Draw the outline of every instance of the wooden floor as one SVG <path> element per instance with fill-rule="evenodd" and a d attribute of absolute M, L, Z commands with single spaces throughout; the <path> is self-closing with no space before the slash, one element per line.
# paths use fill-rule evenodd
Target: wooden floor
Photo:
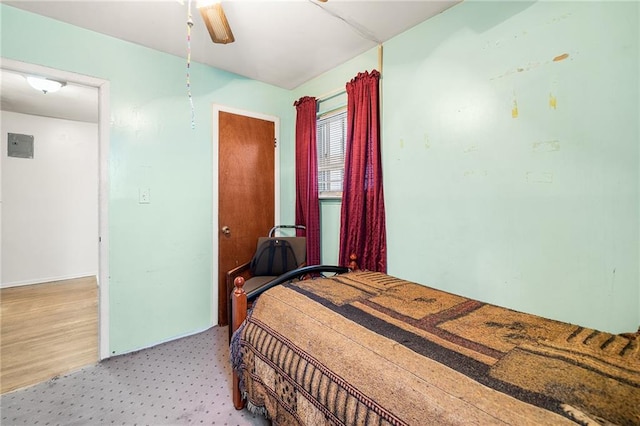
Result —
<path fill-rule="evenodd" d="M 59 375 L 96 363 L 98 359 L 98 289 L 95 276 L 76 279 L 24 286 L 0 289 L 0 394 L 47 380 Z"/>

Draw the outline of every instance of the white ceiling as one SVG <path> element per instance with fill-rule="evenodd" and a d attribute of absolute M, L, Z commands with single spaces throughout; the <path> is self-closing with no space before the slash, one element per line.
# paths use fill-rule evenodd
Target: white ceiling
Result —
<path fill-rule="evenodd" d="M 433 0 L 329 0 L 325 3 L 314 0 L 223 0 L 222 4 L 236 41 L 227 45 L 213 44 L 193 0 L 192 11 L 194 25 L 191 36 L 191 60 L 287 89 L 292 89 L 351 59 L 402 32 L 456 4 L 462 0 L 437 1 Z M 86 1 L 17 1 L 1 0 L 5 4 L 184 58 L 187 58 L 187 24 L 189 0 Z M 2 77 L 2 101 L 5 106 L 5 94 L 13 77 Z"/>

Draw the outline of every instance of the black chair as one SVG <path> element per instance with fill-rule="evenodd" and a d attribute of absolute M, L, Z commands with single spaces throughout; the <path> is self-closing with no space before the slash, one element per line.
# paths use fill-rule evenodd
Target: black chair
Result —
<path fill-rule="evenodd" d="M 234 288 L 235 277 L 242 276 L 245 280 L 244 290 L 248 293 L 260 288 L 282 275 L 288 272 L 306 265 L 306 236 L 275 236 L 276 231 L 283 228 L 306 229 L 301 225 L 279 225 L 273 227 L 267 237 L 260 237 L 257 242 L 256 251 L 251 259 L 226 273 L 226 287 L 228 302 L 228 317 L 230 322 L 231 310 L 229 297 Z"/>

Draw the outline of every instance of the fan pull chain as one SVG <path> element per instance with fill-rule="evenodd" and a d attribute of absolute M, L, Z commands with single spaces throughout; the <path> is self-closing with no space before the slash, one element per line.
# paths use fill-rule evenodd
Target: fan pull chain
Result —
<path fill-rule="evenodd" d="M 191 8 L 192 0 L 188 0 L 188 5 L 187 33 L 187 68 L 186 79 L 187 91 L 190 105 L 191 109 L 191 128 L 195 130 L 195 112 L 191 90 L 190 77 L 191 51 L 191 29 L 193 25 L 193 21 L 192 17 Z"/>

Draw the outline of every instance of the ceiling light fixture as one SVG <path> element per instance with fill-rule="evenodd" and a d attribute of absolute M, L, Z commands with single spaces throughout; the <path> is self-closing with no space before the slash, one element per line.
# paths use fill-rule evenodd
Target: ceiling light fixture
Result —
<path fill-rule="evenodd" d="M 234 37 L 221 4 L 221 0 L 209 0 L 207 1 L 199 1 L 197 5 L 203 19 L 213 42 L 216 43 L 227 44 L 235 41 Z"/>
<path fill-rule="evenodd" d="M 42 91 L 44 94 L 57 92 L 61 88 L 66 85 L 66 82 L 62 82 L 41 77 L 31 76 L 27 76 L 26 79 L 30 86 L 37 90 Z"/>

